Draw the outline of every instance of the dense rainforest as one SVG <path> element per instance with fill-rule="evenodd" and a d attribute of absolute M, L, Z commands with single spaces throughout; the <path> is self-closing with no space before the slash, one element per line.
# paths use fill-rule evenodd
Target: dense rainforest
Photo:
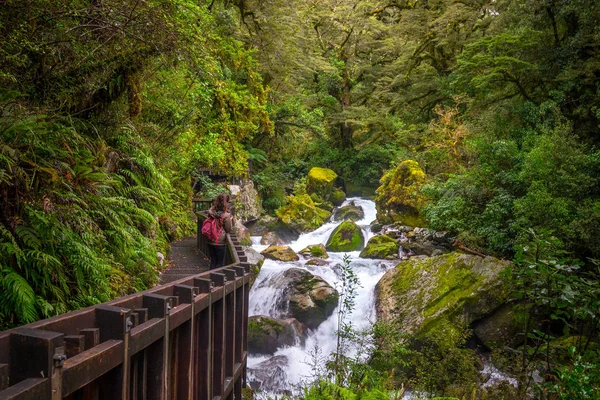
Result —
<path fill-rule="evenodd" d="M 600 3 L 594 0 L 301 0 L 290 3 L 277 0 L 0 0 L 0 328 L 5 329 L 111 299 L 156 285 L 160 267 L 157 254 L 168 252 L 170 242 L 193 233 L 192 187 L 219 190 L 200 173 L 209 168 L 224 176 L 251 179 L 259 191 L 265 212 L 288 222 L 299 209 L 312 230 L 320 224 L 319 199 L 306 195 L 307 173 L 313 167 L 329 168 L 339 175 L 340 186 L 349 194 L 374 196 L 380 224 L 402 223 L 453 233 L 460 248 L 514 262 L 503 275 L 527 320 L 525 345 L 506 354 L 507 364 L 519 364 L 520 390 L 483 394 L 469 385 L 475 373 L 465 345 L 470 335 L 467 330 L 452 338 L 430 338 L 417 344 L 394 334 L 394 327 L 375 327 L 381 343 L 368 368 L 349 364 L 347 377 L 306 389 L 306 398 L 388 398 L 385 391 L 401 385 L 413 385 L 428 394 L 475 398 L 600 399 L 600 358 L 598 337 L 600 300 Z M 541 379 L 535 381 L 529 374 L 539 359 L 545 365 Z M 560 335 L 562 351 L 552 343 Z"/>

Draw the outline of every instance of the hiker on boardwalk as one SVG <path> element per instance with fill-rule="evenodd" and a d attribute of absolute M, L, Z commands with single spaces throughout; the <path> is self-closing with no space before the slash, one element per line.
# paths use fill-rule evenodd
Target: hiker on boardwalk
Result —
<path fill-rule="evenodd" d="M 212 238 L 217 240 L 208 239 L 208 245 L 210 260 L 210 270 L 215 269 L 223 266 L 227 249 L 226 235 L 232 231 L 232 224 L 233 216 L 230 214 L 228 205 L 229 201 L 229 194 L 221 193 L 215 198 L 213 205 L 208 212 L 208 217 L 214 228 Z"/>

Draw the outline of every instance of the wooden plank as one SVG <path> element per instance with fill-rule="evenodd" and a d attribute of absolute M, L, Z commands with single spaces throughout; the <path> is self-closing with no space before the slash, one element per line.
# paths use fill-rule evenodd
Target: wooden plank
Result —
<path fill-rule="evenodd" d="M 165 328 L 165 320 L 161 318 L 154 318 L 134 328 L 130 331 L 129 344 L 129 354 L 132 355 L 137 354 L 155 342 L 159 340 L 164 336 Z"/>
<path fill-rule="evenodd" d="M 195 298 L 199 292 L 199 288 L 192 286 L 174 285 L 174 294 L 179 297 L 181 303 L 189 303 L 189 309 L 188 320 L 178 328 L 178 336 L 177 356 L 178 360 L 177 383 L 177 399 L 184 400 L 189 400 L 193 398 L 194 375 L 193 355 L 194 349 L 194 331 L 196 327 L 195 320 Z"/>
<path fill-rule="evenodd" d="M 124 349 L 124 342 L 121 340 L 113 340 L 111 339 L 66 360 L 64 364 L 63 379 L 63 395 L 68 395 L 94 381 L 119 365 L 123 363 Z M 87 398 L 85 394 L 83 398 Z"/>
<path fill-rule="evenodd" d="M 8 364 L 0 364 L 0 391 L 4 390 L 5 389 L 9 386 L 9 368 Z"/>
<path fill-rule="evenodd" d="M 85 350 L 85 336 L 81 335 L 69 335 L 64 337 L 65 345 L 65 353 L 68 359 L 76 355 Z"/>
<path fill-rule="evenodd" d="M 40 400 L 49 398 L 50 386 L 50 380 L 46 378 L 28 378 L 0 392 L 0 399 L 5 400 Z"/>

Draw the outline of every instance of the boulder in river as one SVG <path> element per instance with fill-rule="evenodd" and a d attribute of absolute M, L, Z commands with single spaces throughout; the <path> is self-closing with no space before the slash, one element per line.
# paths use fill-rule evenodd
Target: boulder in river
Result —
<path fill-rule="evenodd" d="M 261 269 L 265 259 L 265 257 L 249 246 L 245 246 L 243 249 L 248 261 L 247 261 L 251 266 L 250 270 L 251 278 L 250 283 L 250 287 L 252 287 Z"/>
<path fill-rule="evenodd" d="M 354 221 L 348 220 L 341 223 L 332 233 L 327 242 L 326 247 L 327 251 L 340 252 L 360 251 L 364 246 L 364 237 L 361 229 Z"/>
<path fill-rule="evenodd" d="M 330 265 L 331 262 L 323 259 L 317 258 L 316 258 L 308 260 L 305 264 L 307 266 L 325 266 Z"/>
<path fill-rule="evenodd" d="M 333 186 L 338 175 L 333 170 L 325 168 L 313 167 L 309 172 L 307 178 L 307 185 L 306 189 L 309 194 L 316 194 L 324 200 L 329 200 L 333 191 Z"/>
<path fill-rule="evenodd" d="M 260 253 L 266 258 L 274 260 L 286 262 L 293 261 L 298 261 L 299 259 L 298 255 L 288 246 L 277 246 L 271 245 Z"/>
<path fill-rule="evenodd" d="M 307 258 L 311 257 L 318 258 L 327 259 L 329 256 L 326 251 L 325 245 L 321 244 L 313 244 L 315 245 L 310 245 L 298 252 L 302 255 Z"/>
<path fill-rule="evenodd" d="M 252 354 L 274 354 L 277 349 L 286 346 L 292 346 L 296 344 L 297 340 L 304 342 L 307 331 L 306 327 L 295 319 L 291 318 L 287 319 L 277 319 L 264 316 L 250 316 L 248 326 L 248 351 Z"/>
<path fill-rule="evenodd" d="M 248 368 L 248 381 L 250 386 L 253 390 L 266 389 L 273 391 L 284 391 L 289 390 L 289 385 L 285 369 L 289 364 L 288 356 L 279 355 L 270 358 L 262 362 L 251 368 Z"/>
<path fill-rule="evenodd" d="M 339 189 L 334 189 L 330 199 L 331 203 L 335 206 L 341 206 L 346 199 L 346 193 L 343 191 Z"/>
<path fill-rule="evenodd" d="M 352 201 L 351 204 L 342 207 L 338 209 L 334 212 L 334 220 L 338 221 L 349 220 L 357 221 L 363 219 L 365 214 L 363 208 L 354 204 Z"/>
<path fill-rule="evenodd" d="M 310 232 L 324 224 L 331 216 L 331 212 L 321 207 L 321 203 L 316 201 L 307 194 L 296 196 L 288 196 L 286 205 L 278 209 L 276 213 L 282 223 L 290 229 L 298 233 Z"/>
<path fill-rule="evenodd" d="M 360 258 L 381 259 L 394 259 L 398 257 L 399 245 L 397 241 L 390 237 L 386 235 L 376 235 L 371 238 L 364 249 L 360 252 Z"/>
<path fill-rule="evenodd" d="M 413 257 L 387 272 L 376 286 L 376 308 L 378 320 L 390 322 L 395 319 L 405 332 L 419 335 L 426 335 L 430 332 L 444 330 L 444 335 L 456 334 L 474 321 L 487 316 L 507 301 L 508 287 L 500 274 L 510 263 L 491 257 L 482 257 L 454 252 L 436 257 Z"/>
<path fill-rule="evenodd" d="M 267 232 L 261 236 L 260 244 L 265 245 L 274 245 L 278 246 L 286 244 L 285 243 L 285 241 L 278 236 L 275 232 Z"/>
<path fill-rule="evenodd" d="M 338 303 L 338 292 L 320 277 L 316 276 L 305 270 L 297 268 L 290 268 L 283 275 L 283 283 L 286 287 L 283 297 L 282 305 L 287 304 L 288 317 L 296 318 L 300 322 L 304 324 L 311 329 L 315 329 L 332 314 Z"/>

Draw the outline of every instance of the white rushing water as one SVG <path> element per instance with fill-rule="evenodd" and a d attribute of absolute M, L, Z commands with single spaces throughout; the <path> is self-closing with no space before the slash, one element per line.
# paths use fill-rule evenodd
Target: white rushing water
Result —
<path fill-rule="evenodd" d="M 276 306 L 282 293 L 282 289 L 276 289 L 274 284 L 287 269 L 300 268 L 320 277 L 335 288 L 340 279 L 336 272 L 336 265 L 341 264 L 345 254 L 349 256 L 351 261 L 350 266 L 360 281 L 360 286 L 357 290 L 355 300 L 356 306 L 348 318 L 355 329 L 365 329 L 375 322 L 374 287 L 387 270 L 395 265 L 398 261 L 370 260 L 359 258 L 359 251 L 346 253 L 329 252 L 328 266 L 304 266 L 307 260 L 302 258 L 295 262 L 281 262 L 270 260 L 265 261 L 250 294 L 249 315 L 263 315 L 277 318 L 281 317 Z M 326 358 L 336 349 L 337 308 L 328 319 L 319 325 L 316 330 L 311 330 L 304 345 L 280 348 L 273 356 L 287 356 L 287 366 L 283 363 L 277 364 L 280 369 L 275 381 L 264 382 L 263 391 L 272 393 L 284 390 L 293 391 L 294 387 L 310 379 L 313 374 L 312 367 L 315 349 L 319 349 L 321 358 Z M 296 241 L 288 244 L 296 253 L 308 246 L 321 243 L 325 244 L 333 230 L 338 226 L 340 222 L 330 222 L 314 231 L 300 236 Z M 369 228 L 370 223 L 376 219 L 375 203 L 361 198 L 349 198 L 344 205 L 353 202 L 364 209 L 365 217 L 356 223 L 362 228 L 366 243 L 372 235 Z M 251 370 L 261 363 L 271 358 L 271 356 L 249 356 L 248 366 Z M 259 252 L 268 247 L 259 244 L 260 238 L 254 238 L 253 248 Z M 251 381 L 259 378 L 251 372 L 249 377 Z M 283 357 L 276 358 L 282 361 Z"/>

